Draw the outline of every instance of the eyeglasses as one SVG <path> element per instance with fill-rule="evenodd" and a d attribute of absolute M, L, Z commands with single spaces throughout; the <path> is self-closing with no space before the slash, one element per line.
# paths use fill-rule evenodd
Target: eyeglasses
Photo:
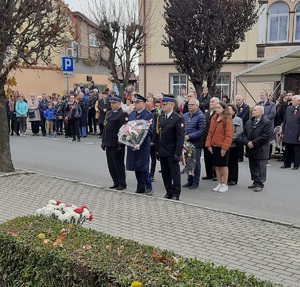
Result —
<path fill-rule="evenodd" d="M 188 106 L 193 106 L 197 104 L 195 104 L 188 104 Z"/>

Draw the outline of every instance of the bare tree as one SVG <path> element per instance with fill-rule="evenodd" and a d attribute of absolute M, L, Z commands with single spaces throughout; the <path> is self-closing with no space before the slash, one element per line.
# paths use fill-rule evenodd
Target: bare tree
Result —
<path fill-rule="evenodd" d="M 12 69 L 34 66 L 41 62 L 51 65 L 51 59 L 60 49 L 67 39 L 67 35 L 73 34 L 71 21 L 67 14 L 69 10 L 65 7 L 61 0 L 0 0 L 0 76 L 0 172 L 9 172 L 14 171 L 14 168 L 11 157 L 8 129 L 5 106 L 5 86 L 9 78 L 9 75 Z"/>
<path fill-rule="evenodd" d="M 177 71 L 188 75 L 197 92 L 199 97 L 202 92 L 202 84 L 206 80 L 210 89 L 214 93 L 216 82 L 216 78 L 222 67 L 225 60 L 230 58 L 235 50 L 240 47 L 240 42 L 245 41 L 245 32 L 249 31 L 253 25 L 257 20 L 256 0 L 165 0 L 165 11 L 164 15 L 166 22 L 165 30 L 167 35 L 164 38 L 163 45 L 168 48 L 173 55 Z"/>
<path fill-rule="evenodd" d="M 101 52 L 99 58 L 101 64 L 108 68 L 119 90 L 120 95 L 124 96 L 123 92 L 124 88 L 128 86 L 130 77 L 134 72 L 135 67 L 137 63 L 136 61 L 140 54 L 144 48 L 144 40 L 146 33 L 147 25 L 150 25 L 150 3 L 148 7 L 143 6 L 143 1 L 133 0 L 114 0 L 110 1 L 102 0 L 94 0 L 90 6 L 89 11 L 97 25 L 96 36 L 99 42 L 101 48 Z"/>

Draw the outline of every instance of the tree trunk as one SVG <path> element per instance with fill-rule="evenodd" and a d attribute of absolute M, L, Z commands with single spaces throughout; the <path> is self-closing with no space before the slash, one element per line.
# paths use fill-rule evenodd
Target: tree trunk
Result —
<path fill-rule="evenodd" d="M 203 91 L 202 84 L 204 83 L 197 81 L 193 81 L 195 82 L 192 82 L 197 93 L 197 98 L 199 99 L 202 94 L 202 89 Z"/>
<path fill-rule="evenodd" d="M 3 85 L 0 89 L 0 172 L 13 172 L 16 170 L 15 169 L 12 162 L 11 155 L 9 136 L 8 124 L 6 111 L 5 94 L 4 87 Z"/>

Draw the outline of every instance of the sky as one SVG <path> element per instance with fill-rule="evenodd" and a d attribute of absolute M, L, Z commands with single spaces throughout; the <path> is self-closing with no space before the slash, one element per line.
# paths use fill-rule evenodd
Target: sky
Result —
<path fill-rule="evenodd" d="M 63 0 L 65 3 L 69 5 L 69 7 L 72 11 L 76 11 L 83 12 L 87 10 L 88 6 L 88 1 L 86 0 Z"/>

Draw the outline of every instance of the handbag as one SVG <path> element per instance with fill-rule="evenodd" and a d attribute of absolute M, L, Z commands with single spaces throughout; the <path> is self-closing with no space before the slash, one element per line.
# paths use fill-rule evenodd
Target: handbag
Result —
<path fill-rule="evenodd" d="M 35 118 L 35 112 L 33 111 L 29 111 L 28 114 L 30 119 Z"/>

